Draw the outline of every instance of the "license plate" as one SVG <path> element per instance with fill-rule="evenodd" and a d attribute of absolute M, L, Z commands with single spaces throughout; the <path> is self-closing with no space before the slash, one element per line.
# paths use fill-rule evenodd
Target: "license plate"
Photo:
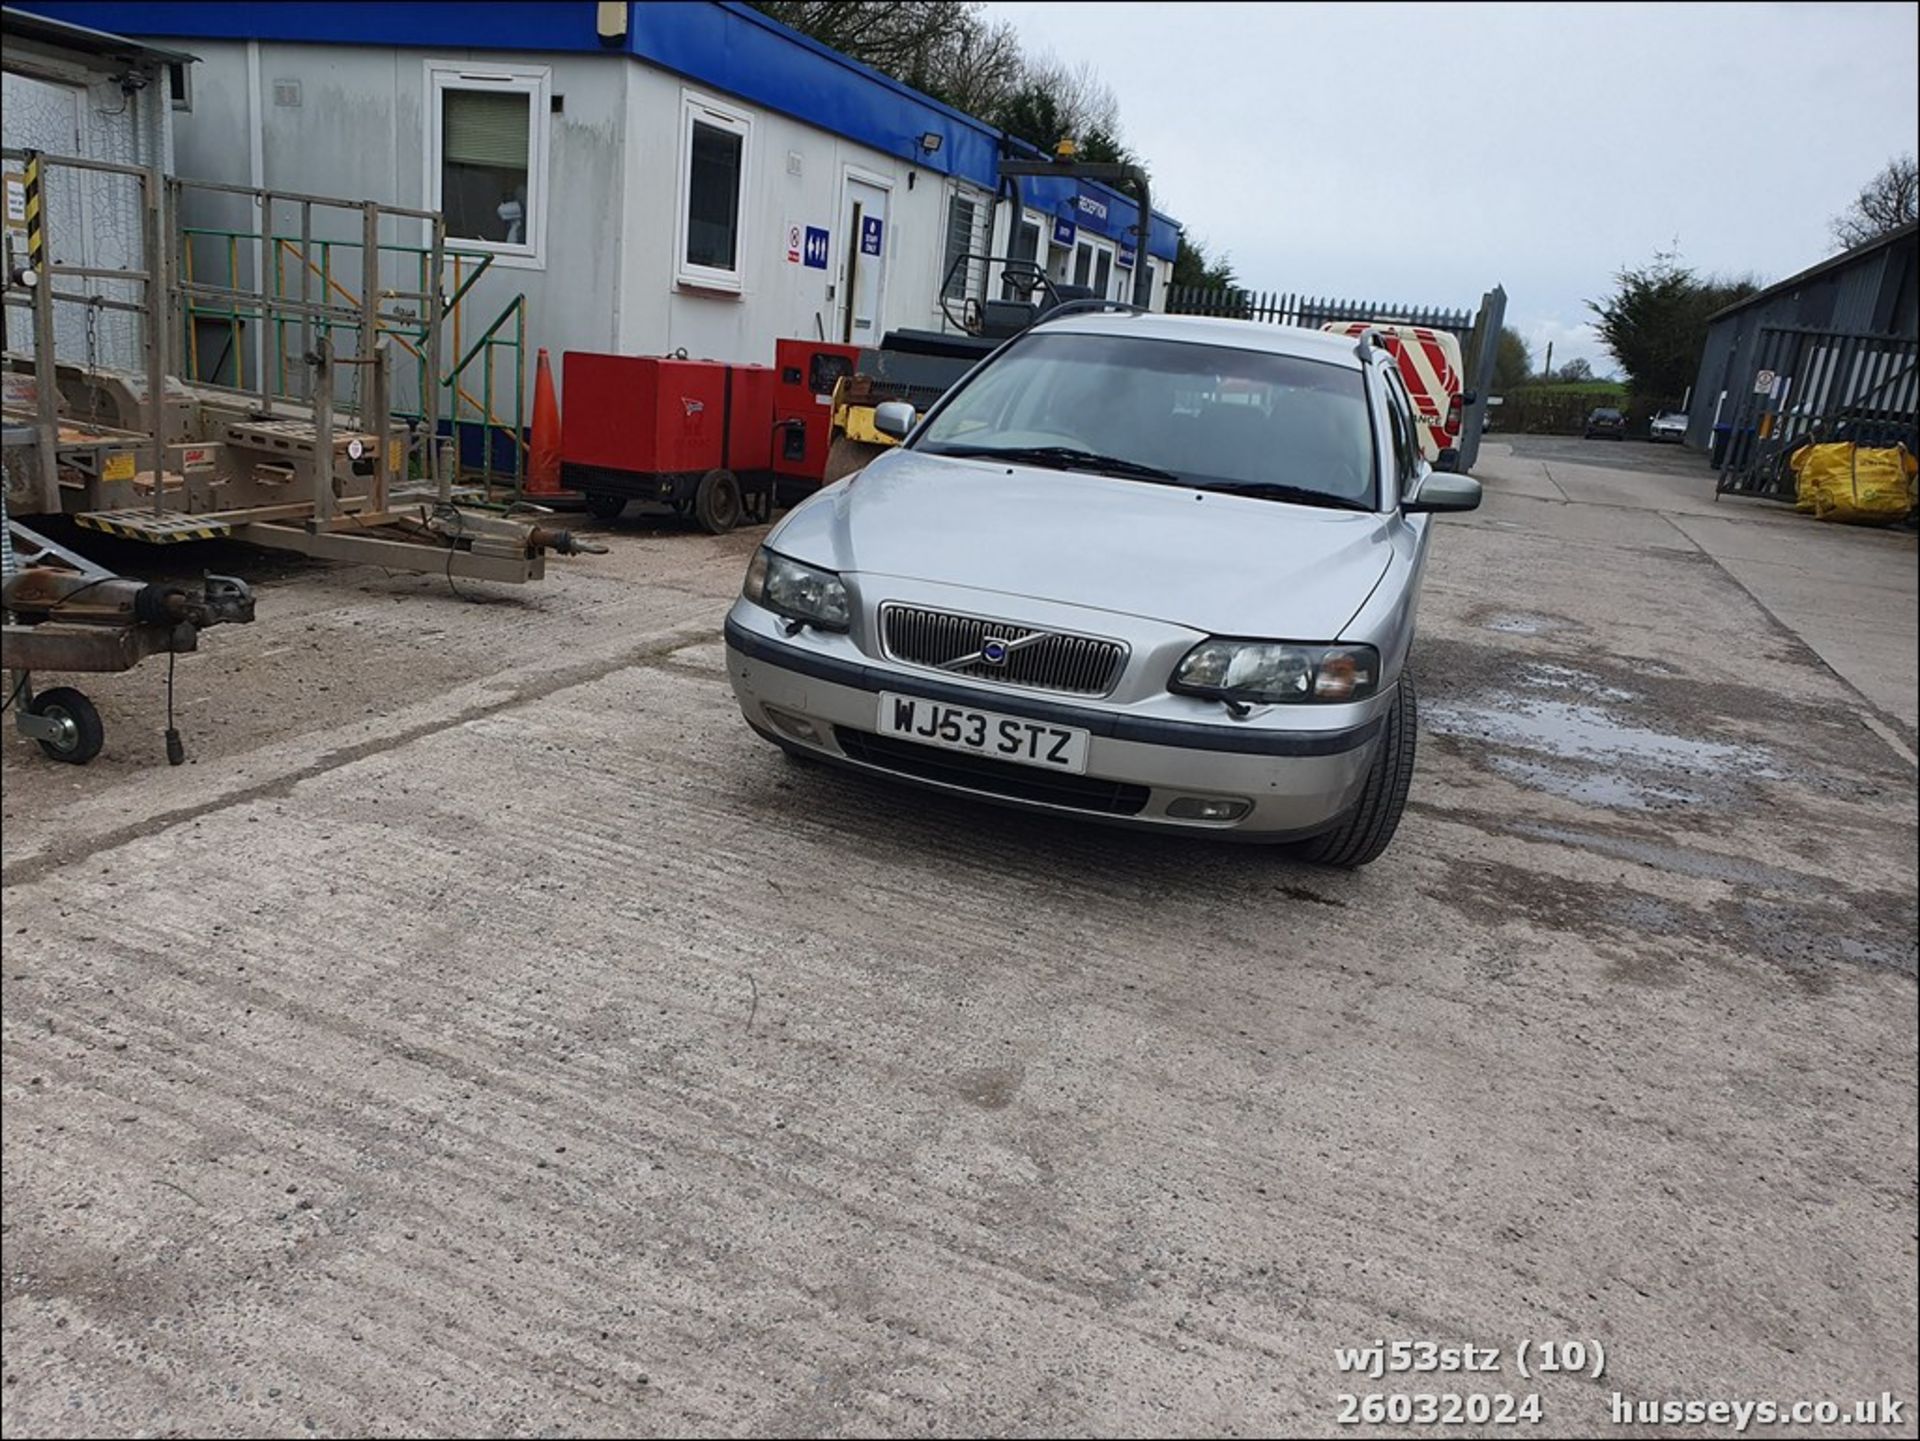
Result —
<path fill-rule="evenodd" d="M 880 694 L 877 729 L 881 734 L 995 759 L 1077 774 L 1086 771 L 1090 732 L 1085 730 L 913 697 L 884 693 Z"/>

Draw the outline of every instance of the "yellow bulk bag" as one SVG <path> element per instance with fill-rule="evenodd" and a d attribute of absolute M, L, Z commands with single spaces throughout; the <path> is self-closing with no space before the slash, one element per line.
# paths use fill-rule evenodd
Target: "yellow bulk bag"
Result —
<path fill-rule="evenodd" d="M 1846 523 L 1883 524 L 1902 519 L 1914 505 L 1913 479 L 1917 468 L 1914 456 L 1903 446 L 1866 448 L 1849 442 L 1808 445 L 1793 454 L 1791 464 L 1796 477 L 1797 508 L 1821 519 Z"/>

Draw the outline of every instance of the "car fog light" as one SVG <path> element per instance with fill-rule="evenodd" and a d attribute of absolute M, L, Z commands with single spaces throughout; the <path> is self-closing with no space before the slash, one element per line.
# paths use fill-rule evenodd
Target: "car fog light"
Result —
<path fill-rule="evenodd" d="M 824 737 L 814 722 L 806 718 L 772 706 L 765 706 L 764 712 L 769 720 L 776 728 L 792 738 L 816 746 L 824 744 Z"/>
<path fill-rule="evenodd" d="M 1176 799 L 1168 806 L 1167 815 L 1175 818 L 1220 821 L 1232 821 L 1242 817 L 1252 808 L 1248 800 L 1211 797 L 1184 796 Z"/>

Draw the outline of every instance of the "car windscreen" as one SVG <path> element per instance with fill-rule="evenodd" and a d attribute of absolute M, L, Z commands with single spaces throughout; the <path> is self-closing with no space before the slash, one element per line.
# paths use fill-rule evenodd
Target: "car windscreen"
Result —
<path fill-rule="evenodd" d="M 913 444 L 926 453 L 1081 451 L 1157 471 L 1194 487 L 1258 493 L 1292 491 L 1370 507 L 1375 497 L 1374 446 L 1363 373 L 1359 368 L 1254 350 L 1134 336 L 1037 331 L 1017 340 L 945 401 Z"/>

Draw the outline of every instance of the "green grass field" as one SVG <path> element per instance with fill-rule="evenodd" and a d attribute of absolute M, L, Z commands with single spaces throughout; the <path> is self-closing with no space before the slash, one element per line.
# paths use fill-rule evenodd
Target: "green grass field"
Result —
<path fill-rule="evenodd" d="M 1595 380 L 1582 382 L 1555 382 L 1543 384 L 1530 383 L 1505 392 L 1510 396 L 1545 396 L 1588 395 L 1624 398 L 1628 392 L 1626 384 L 1620 381 Z"/>

